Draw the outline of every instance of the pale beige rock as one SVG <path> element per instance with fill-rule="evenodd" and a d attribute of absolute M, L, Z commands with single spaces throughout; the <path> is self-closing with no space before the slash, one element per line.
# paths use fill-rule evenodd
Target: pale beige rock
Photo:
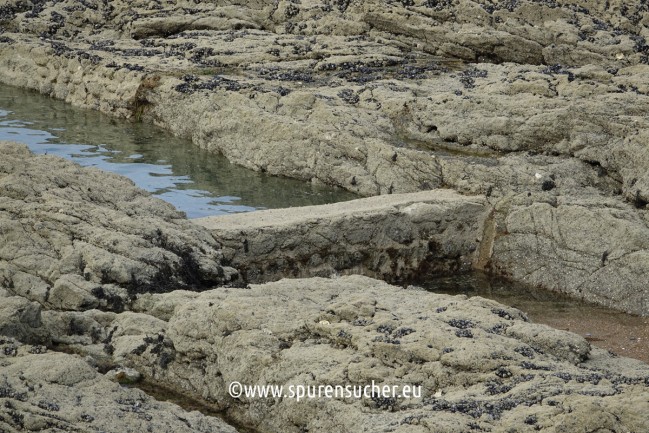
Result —
<path fill-rule="evenodd" d="M 11 0 L 1 18 L 5 31 L 0 38 L 0 81 L 31 88 L 80 106 L 158 124 L 248 168 L 344 188 L 365 195 L 412 192 L 447 187 L 464 194 L 489 196 L 491 204 L 511 194 L 528 194 L 534 201 L 551 204 L 560 196 L 587 198 L 605 207 L 624 208 L 626 221 L 644 221 L 649 197 L 648 106 L 646 12 L 642 3 L 618 0 L 607 3 L 587 2 L 475 1 L 349 2 L 293 1 L 221 2 L 103 2 L 87 0 L 95 6 L 79 10 L 71 0 L 40 3 L 36 6 Z M 644 296 L 632 280 L 644 269 L 642 255 L 618 263 L 617 277 L 604 277 L 609 295 L 585 285 L 585 298 L 628 311 L 645 311 L 631 305 Z M 550 258 L 546 265 L 557 271 L 540 273 L 532 280 L 539 286 L 555 289 L 565 267 L 570 283 L 559 290 L 572 293 L 589 272 L 576 277 L 569 260 Z M 39 277 L 13 269 L 13 277 L 31 298 L 45 301 L 49 286 Z M 495 257 L 491 270 L 520 279 L 525 276 L 513 259 Z M 74 309 L 89 301 L 67 289 L 59 301 Z M 129 279 L 130 266 L 123 262 L 110 276 L 120 283 Z M 547 260 L 529 244 L 522 249 L 507 243 L 524 257 Z M 632 230 L 644 234 L 646 227 L 638 222 Z M 84 254 L 96 258 L 92 246 L 85 246 Z M 480 267 L 489 269 L 488 257 L 482 257 Z M 503 251 L 486 244 L 483 252 Z M 633 301 L 621 301 L 627 291 Z M 108 264 L 97 259 L 96 269 Z M 123 297 L 112 287 L 112 296 Z M 69 255 L 68 266 L 77 258 Z"/>
<path fill-rule="evenodd" d="M 580 432 L 595 423 L 611 430 L 642 431 L 647 426 L 645 418 L 633 415 L 647 410 L 649 366 L 638 361 L 612 357 L 608 352 L 592 348 L 581 336 L 529 323 L 522 312 L 486 299 L 432 294 L 416 289 L 403 289 L 364 277 L 354 276 L 331 279 L 288 279 L 244 289 L 224 289 L 204 292 L 175 309 L 164 331 L 112 339 L 116 354 L 123 362 L 160 382 L 202 400 L 256 431 L 380 431 L 390 426 L 393 431 L 465 432 L 474 429 L 506 431 L 514 425 L 549 432 L 568 427 Z M 383 385 L 422 384 L 422 398 L 312 399 L 229 397 L 228 386 L 234 380 L 246 385 L 368 385 L 372 380 Z M 592 418 L 594 406 L 599 408 L 595 422 Z"/>
<path fill-rule="evenodd" d="M 514 279 L 568 293 L 575 297 L 642 315 L 649 315 L 649 301 L 645 275 L 649 270 L 649 228 L 647 219 L 627 205 L 614 200 L 560 196 L 552 202 L 535 202 L 526 197 L 515 197 L 500 204 L 502 210 L 494 215 L 497 225 L 491 260 L 495 268 L 511 275 Z"/>
<path fill-rule="evenodd" d="M 127 432 L 138 431 L 175 432 L 233 433 L 237 431 L 219 419 L 183 410 L 174 404 L 156 401 L 138 389 L 123 387 L 100 374 L 86 362 L 77 356 L 47 351 L 43 346 L 28 346 L 8 340 L 1 340 L 0 345 L 0 429 L 7 432 L 34 431 L 86 431 Z"/>
<path fill-rule="evenodd" d="M 236 1 L 83 1 L 6 1 L 0 9 L 0 80 L 117 116 L 153 122 L 251 169 L 342 187 L 367 196 L 447 188 L 486 199 L 465 198 L 453 220 L 443 220 L 443 239 L 453 239 L 442 257 L 456 254 L 462 264 L 477 253 L 476 266 L 625 310 L 647 314 L 647 204 L 649 197 L 647 46 L 647 14 L 643 3 L 626 0 L 568 2 L 506 1 Z M 44 311 L 45 338 L 91 355 L 97 364 L 127 363 L 181 391 L 202 398 L 246 424 L 263 431 L 468 431 L 471 427 L 505 432 L 513 428 L 546 431 L 646 431 L 648 367 L 595 350 L 577 336 L 524 322 L 520 312 L 482 300 L 465 300 L 402 290 L 359 277 L 336 280 L 300 280 L 199 294 L 147 294 L 133 303 L 134 314 Z M 0 171 L 20 173 L 36 160 L 32 184 L 19 177 L 3 185 L 2 206 L 22 219 L 0 218 L 5 242 L 0 247 L 0 293 L 7 302 L 0 323 L 10 333 L 40 337 L 35 304 L 9 296 L 16 295 L 53 309 L 123 309 L 137 291 L 158 291 L 159 276 L 174 278 L 162 291 L 185 285 L 196 267 L 210 284 L 227 282 L 236 272 L 221 265 L 218 246 L 205 231 L 178 221 L 178 214 L 133 192 L 129 201 L 73 213 L 62 203 L 106 199 L 103 195 L 69 192 L 79 171 L 52 159 L 30 158 L 23 149 L 3 148 Z M 252 382 L 365 383 L 369 380 L 423 383 L 428 393 L 423 401 L 381 400 L 309 402 L 234 400 L 225 395 L 227 380 Z M 294 251 L 310 258 L 296 274 L 336 269 L 337 264 L 308 248 L 332 249 L 337 237 L 301 243 L 287 225 L 278 230 L 255 226 L 254 253 L 271 255 L 280 268 L 295 260 Z M 391 212 L 368 221 L 386 229 L 371 237 L 352 220 L 342 233 L 381 249 L 429 238 L 418 216 L 447 215 L 458 207 L 412 203 L 405 237 Z M 51 369 L 42 383 L 60 380 L 75 386 L 63 392 L 76 392 L 95 372 L 58 353 L 51 359 L 68 366 Z M 8 414 L 29 414 L 26 428 L 41 429 L 48 423 L 49 394 L 44 408 L 2 406 Z M 174 235 L 171 247 L 141 234 L 162 220 Z M 127 403 L 128 424 L 139 431 L 143 406 Z M 54 185 L 43 201 L 23 199 L 45 185 Z M 114 175 L 101 182 L 130 192 L 131 185 Z M 51 362 L 29 358 L 24 364 L 46 369 Z M 388 261 L 366 265 L 388 275 Z M 60 429 L 78 425 L 78 419 L 63 418 Z M 141 224 L 141 206 L 156 214 Z M 276 237 L 260 238 L 263 231 L 282 234 L 280 247 Z M 107 409 L 100 424 L 122 412 Z M 293 222 L 306 230 L 310 216 Z M 127 392 L 103 384 L 101 392 Z M 183 266 L 189 244 L 192 266 Z M 228 247 L 236 260 L 242 245 Z M 464 217 L 470 228 L 453 226 Z M 473 222 L 488 212 L 484 226 Z"/>
<path fill-rule="evenodd" d="M 237 164 L 271 173 L 330 183 L 368 195 L 391 192 L 408 192 L 446 185 L 461 189 L 443 170 L 429 152 L 446 139 L 453 150 L 465 154 L 466 146 L 505 152 L 535 150 L 573 156 L 602 165 L 621 183 L 628 200 L 649 200 L 645 179 L 647 153 L 640 138 L 629 138 L 629 152 L 620 150 L 620 139 L 643 129 L 647 110 L 642 76 L 646 73 L 646 44 L 642 38 L 642 7 L 633 2 L 617 1 L 608 10 L 597 4 L 574 5 L 521 1 L 516 3 L 464 1 L 454 2 L 342 2 L 331 6 L 316 0 L 302 3 L 264 1 L 233 6 L 230 2 L 163 2 L 159 4 L 118 2 L 79 11 L 69 1 L 44 3 L 32 12 L 24 6 L 10 6 L 4 19 L 12 33 L 7 33 L 8 42 L 1 44 L 0 80 L 30 87 L 76 104 L 127 117 L 147 118 L 179 134 L 190 136 L 199 145 L 222 153 Z M 473 68 L 457 63 L 445 63 L 430 55 L 450 55 L 478 62 Z M 599 74 L 584 74 L 572 66 L 601 69 Z M 52 33 L 56 43 L 36 39 L 43 31 Z M 464 164 L 468 176 L 474 176 L 470 162 Z M 409 149 L 394 148 L 404 138 Z M 227 80 L 209 79 L 216 72 Z M 627 117 L 629 105 L 637 112 Z M 40 70 L 38 75 L 24 73 L 29 70 Z M 141 43 L 131 38 L 147 37 Z M 479 63 L 488 60 L 502 65 Z M 341 91 L 353 92 L 340 98 Z"/>

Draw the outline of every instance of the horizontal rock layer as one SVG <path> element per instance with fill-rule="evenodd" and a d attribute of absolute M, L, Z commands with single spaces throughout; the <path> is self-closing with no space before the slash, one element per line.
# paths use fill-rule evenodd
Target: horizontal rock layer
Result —
<path fill-rule="evenodd" d="M 266 282 L 288 277 L 329 276 L 333 274 L 362 274 L 393 282 L 411 281 L 438 273 L 461 272 L 472 268 L 482 235 L 483 222 L 488 211 L 484 197 L 465 197 L 448 190 L 434 190 L 420 193 L 388 195 L 328 205 L 286 209 L 260 211 L 247 214 L 201 218 L 192 221 L 210 230 L 223 247 L 224 260 L 239 270 L 247 282 Z"/>

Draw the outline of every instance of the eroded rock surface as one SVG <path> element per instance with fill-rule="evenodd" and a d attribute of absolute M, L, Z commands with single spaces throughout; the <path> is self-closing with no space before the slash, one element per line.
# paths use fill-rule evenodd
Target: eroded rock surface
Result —
<path fill-rule="evenodd" d="M 225 413 L 228 419 L 255 431 L 271 432 L 330 431 L 409 431 L 434 432 L 507 431 L 513 427 L 523 431 L 590 431 L 597 428 L 615 431 L 645 431 L 649 426 L 643 414 L 649 409 L 649 365 L 614 355 L 592 346 L 580 336 L 529 322 L 523 312 L 486 299 L 433 294 L 414 287 L 403 289 L 367 277 L 349 276 L 332 279 L 317 278 L 285 280 L 244 288 L 223 288 L 199 293 L 186 291 L 138 295 L 132 311 L 120 313 L 91 310 L 81 312 L 48 310 L 42 313 L 36 303 L 28 328 L 48 334 L 53 343 L 86 357 L 53 352 L 42 344 L 25 345 L 5 337 L 0 344 L 0 396 L 5 402 L 0 411 L 0 421 L 7 430 L 50 428 L 95 428 L 112 431 L 150 426 L 158 431 L 234 431 L 214 419 L 182 411 L 173 405 L 157 402 L 139 391 L 116 384 L 142 378 L 203 403 L 206 408 Z M 373 382 L 381 386 L 422 386 L 414 398 L 375 396 L 289 399 L 291 385 L 367 386 Z M 235 380 L 244 385 L 282 385 L 284 396 L 272 398 L 230 397 L 227 387 Z M 1 314 L 0 331 L 16 320 Z M 103 377 L 97 369 L 111 370 Z"/>
<path fill-rule="evenodd" d="M 649 12 L 643 2 L 453 0 L 361 1 L 315 0 L 199 1 L 5 0 L 0 7 L 0 80 L 121 117 L 153 122 L 251 169 L 337 186 L 366 195 L 404 193 L 441 188 L 484 198 L 459 200 L 470 207 L 463 229 L 446 220 L 432 231 L 439 235 L 463 234 L 449 249 L 458 261 L 476 254 L 475 266 L 636 313 L 649 314 L 646 281 L 649 244 L 648 58 Z M 527 322 L 521 312 L 492 302 L 404 290 L 362 277 L 284 281 L 243 289 L 162 293 L 178 288 L 204 288 L 229 282 L 236 271 L 223 265 L 219 246 L 207 231 L 186 221 L 168 205 L 147 196 L 120 177 L 83 169 L 52 157 L 33 157 L 23 147 L 2 143 L 0 165 L 0 331 L 36 345 L 2 342 L 2 429 L 72 429 L 139 430 L 155 425 L 157 431 L 232 431 L 201 416 L 181 412 L 99 377 L 95 369 L 75 356 L 46 352 L 41 344 L 52 344 L 85 354 L 100 368 L 129 368 L 227 412 L 234 419 L 260 431 L 404 431 L 413 432 L 520 431 L 647 431 L 649 367 L 593 348 L 579 336 Z M 235 380 L 248 384 L 308 385 L 385 383 L 423 385 L 420 399 L 307 400 L 230 398 L 226 385 Z M 333 261 L 305 250 L 288 226 L 280 224 L 256 231 L 250 251 L 275 254 L 276 264 L 309 256 L 311 272 L 338 270 Z M 427 235 L 409 225 L 392 227 L 380 218 L 369 221 L 382 228 L 370 245 L 384 235 L 401 246 Z M 246 245 L 232 230 L 226 253 L 233 263 Z M 382 276 L 405 263 L 386 260 L 367 265 Z M 285 249 L 265 238 L 267 231 L 286 236 Z M 260 262 L 264 276 L 273 274 L 273 267 Z M 355 233 L 351 221 L 339 235 Z"/>
<path fill-rule="evenodd" d="M 495 238 L 492 247 L 491 264 L 497 271 L 510 276 L 517 280 L 565 292 L 573 296 L 636 314 L 649 315 L 649 291 L 645 280 L 649 270 L 649 214 L 645 212 L 635 212 L 631 205 L 614 200 L 600 197 L 552 196 L 542 201 L 535 201 L 527 197 L 518 196 L 501 202 L 494 213 L 492 224 Z"/>
<path fill-rule="evenodd" d="M 244 288 L 224 287 L 202 292 L 170 290 L 191 285 L 184 279 L 182 256 L 176 256 L 170 239 L 159 245 L 146 236 L 157 229 L 174 237 L 208 270 L 223 269 L 220 247 L 206 229 L 182 219 L 171 207 L 141 191 L 121 177 L 79 167 L 58 158 L 31 155 L 24 146 L 4 142 L 1 178 L 3 281 L 8 282 L 0 291 L 0 333 L 26 341 L 28 346 L 4 338 L 0 360 L 1 423 L 4 430 L 74 429 L 188 431 L 235 431 L 220 421 L 155 401 L 143 393 L 109 381 L 145 379 L 202 402 L 240 425 L 262 432 L 343 431 L 416 431 L 427 432 L 504 431 L 512 425 L 535 431 L 607 429 L 642 431 L 648 426 L 640 414 L 649 410 L 649 367 L 641 362 L 617 357 L 593 347 L 578 335 L 527 322 L 524 313 L 489 300 L 432 294 L 416 288 L 404 289 L 362 276 L 287 280 Z M 511 210 L 488 209 L 489 198 L 465 197 L 449 191 L 431 191 L 410 195 L 364 199 L 356 202 L 357 212 L 306 210 L 307 215 L 318 215 L 317 225 L 297 212 L 292 218 L 269 218 L 286 233 L 303 236 L 292 227 L 334 227 L 342 237 L 365 233 L 356 220 L 365 218 L 377 232 L 365 242 L 395 242 L 418 251 L 416 239 L 429 237 L 441 245 L 439 260 L 483 260 L 487 236 L 493 249 L 525 232 L 524 202 L 511 201 Z M 375 396 L 315 399 L 231 397 L 227 388 L 234 380 L 246 385 L 276 384 L 290 391 L 289 385 L 394 386 L 421 386 L 421 395 L 414 398 Z M 61 296 L 62 282 L 79 281 L 124 297 L 120 304 L 102 298 L 70 308 L 51 299 L 78 299 L 71 295 Z M 145 283 L 166 263 L 176 267 L 158 291 Z M 135 291 L 115 273 L 128 265 L 144 289 Z M 206 272 L 203 284 L 223 284 L 232 273 L 208 273 L 199 267 L 196 272 Z M 29 281 L 54 281 L 44 300 L 32 295 L 35 285 Z M 263 219 L 271 214 L 260 214 L 247 230 L 269 230 Z M 74 294 L 83 297 L 98 295 L 81 287 Z M 75 355 L 51 352 L 52 347 L 79 354 Z M 112 420 L 124 411 L 118 425 Z M 97 371 L 110 371 L 104 378 Z"/>
<path fill-rule="evenodd" d="M 234 269 L 222 266 L 220 247 L 207 231 L 189 222 L 170 205 L 137 188 L 128 179 L 94 169 L 88 169 L 56 157 L 32 155 L 25 146 L 0 141 L 0 232 L 3 238 L 0 248 L 0 285 L 10 294 L 22 297 L 52 309 L 81 310 L 96 308 L 119 311 L 127 307 L 136 293 L 169 291 L 180 288 L 202 289 L 226 283 L 237 275 Z"/>
<path fill-rule="evenodd" d="M 202 415 L 198 412 L 188 412 L 173 404 L 157 401 L 138 389 L 123 387 L 97 372 L 92 366 L 78 356 L 48 351 L 44 346 L 25 345 L 9 339 L 0 338 L 0 429 L 5 432 L 43 431 L 80 432 L 102 431 L 125 432 L 145 431 L 166 432 L 236 433 L 235 429 L 217 418 Z"/>
<path fill-rule="evenodd" d="M 649 12 L 643 3 L 620 0 L 604 2 L 460 0 L 358 1 L 176 1 L 136 2 L 87 0 L 83 2 L 10 0 L 0 10 L 0 80 L 118 116 L 153 122 L 251 169 L 340 187 L 366 195 L 405 193 L 446 187 L 465 194 L 486 196 L 494 207 L 493 234 L 480 267 L 632 312 L 647 314 L 646 291 L 636 279 L 646 271 L 647 203 L 649 199 L 649 136 L 648 60 Z M 508 203 L 521 203 L 533 211 L 559 203 L 574 210 L 580 200 L 588 201 L 587 211 L 581 211 L 577 228 L 570 218 L 559 218 L 551 231 L 539 226 L 514 208 Z M 618 241 L 607 234 L 605 224 L 594 225 L 583 248 L 561 233 L 583 230 L 588 216 L 611 215 L 636 240 Z"/>
<path fill-rule="evenodd" d="M 649 200 L 646 183 L 647 154 L 642 144 L 647 110 L 647 89 L 641 77 L 647 73 L 647 7 L 625 0 L 602 4 L 589 2 L 477 1 L 321 1 L 197 2 L 193 1 L 115 2 L 87 1 L 85 7 L 69 1 L 14 1 L 3 7 L 0 73 L 2 81 L 33 88 L 80 105 L 128 117 L 147 118 L 251 168 L 277 174 L 331 183 L 365 194 L 414 191 L 442 185 L 500 190 L 481 176 L 471 187 L 455 177 L 458 169 L 475 178 L 471 156 L 486 154 L 491 156 L 530 151 L 578 158 L 608 171 L 628 200 L 645 203 Z M 445 150 L 460 152 L 462 162 L 449 158 Z M 493 163 L 509 171 L 510 161 L 503 159 Z M 518 180 L 504 190 L 522 185 Z"/>
<path fill-rule="evenodd" d="M 401 289 L 367 277 L 352 276 L 335 279 L 317 278 L 279 281 L 244 289 L 230 289 L 197 293 L 144 295 L 139 304 L 143 311 L 157 312 L 158 320 L 141 313 L 122 313 L 110 325 L 114 360 L 143 371 L 147 376 L 194 396 L 198 396 L 242 423 L 265 432 L 334 431 L 404 431 L 429 432 L 506 431 L 514 426 L 519 431 L 589 431 L 595 428 L 612 430 L 645 431 L 649 426 L 643 414 L 649 409 L 649 366 L 640 362 L 614 356 L 591 345 L 578 335 L 530 323 L 522 312 L 485 299 L 438 295 L 414 289 Z M 384 385 L 422 385 L 422 398 L 305 399 L 299 402 L 289 398 L 231 398 L 226 391 L 233 380 L 250 385 L 367 385 L 373 380 Z"/>

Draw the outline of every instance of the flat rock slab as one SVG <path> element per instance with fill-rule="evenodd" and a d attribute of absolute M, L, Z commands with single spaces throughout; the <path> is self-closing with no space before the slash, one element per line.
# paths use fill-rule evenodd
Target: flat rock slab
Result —
<path fill-rule="evenodd" d="M 241 289 L 224 289 L 200 293 L 148 295 L 142 298 L 142 311 L 156 311 L 161 319 L 144 321 L 142 313 L 121 313 L 111 325 L 114 360 L 137 369 L 161 383 L 209 402 L 242 424 L 264 432 L 394 431 L 427 432 L 505 431 L 515 426 L 520 431 L 557 431 L 586 432 L 598 428 L 613 431 L 647 431 L 649 425 L 645 415 L 649 409 L 649 366 L 638 361 L 615 357 L 591 346 L 581 336 L 528 322 L 522 312 L 486 299 L 434 294 L 414 289 L 402 289 L 367 277 L 353 276 L 332 279 L 318 278 L 287 280 Z M 228 387 L 234 380 L 246 385 L 295 385 L 368 385 L 373 381 L 382 385 L 421 385 L 421 398 L 318 398 L 312 399 L 229 397 Z M 146 331 L 138 335 L 131 324 L 138 319 Z"/>
<path fill-rule="evenodd" d="M 124 387 L 102 375 L 78 356 L 48 351 L 45 347 L 24 345 L 7 339 L 0 339 L 0 430 L 9 433 L 29 431 L 73 432 L 136 432 L 149 431 L 171 433 L 183 432 L 218 433 L 236 433 L 236 429 L 217 418 L 202 415 L 198 412 L 188 412 L 173 404 L 157 401 L 138 389 Z"/>
<path fill-rule="evenodd" d="M 98 308 L 122 311 L 138 292 L 162 292 L 184 287 L 198 289 L 227 283 L 237 272 L 220 264 L 221 254 L 218 244 L 207 231 L 189 222 L 169 204 L 136 187 L 131 181 L 121 176 L 79 166 L 57 157 L 32 155 L 25 145 L 0 141 L 0 232 L 3 238 L 0 248 L 0 285 L 11 294 L 23 297 L 51 308 L 73 310 Z"/>
<path fill-rule="evenodd" d="M 463 196 L 450 190 L 435 190 L 417 193 L 386 195 L 327 205 L 261 211 L 245 214 L 202 218 L 191 220 L 208 229 L 223 246 L 224 260 L 240 271 L 247 282 L 266 282 L 288 277 L 329 276 L 333 274 L 359 273 L 393 282 L 421 278 L 432 273 L 465 270 L 473 265 L 482 235 L 483 223 L 488 213 L 485 197 Z"/>

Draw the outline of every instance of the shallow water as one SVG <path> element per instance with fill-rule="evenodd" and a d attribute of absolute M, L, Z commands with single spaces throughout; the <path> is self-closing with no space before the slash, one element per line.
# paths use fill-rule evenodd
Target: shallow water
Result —
<path fill-rule="evenodd" d="M 155 126 L 115 119 L 97 112 L 78 109 L 63 102 L 46 97 L 34 92 L 0 84 L 0 139 L 26 143 L 34 153 L 56 155 L 73 160 L 83 166 L 93 166 L 123 175 L 131 179 L 140 187 L 169 202 L 192 218 L 270 208 L 279 208 L 322 204 L 350 200 L 359 197 L 349 192 L 290 179 L 274 177 L 239 167 L 230 163 L 223 157 L 198 148 L 188 140 L 174 137 Z"/>
<path fill-rule="evenodd" d="M 526 313 L 532 322 L 540 323 L 579 334 L 595 345 L 621 355 L 635 358 L 649 363 L 649 317 L 641 317 L 627 314 L 608 308 L 570 298 L 559 293 L 534 288 L 523 284 L 515 283 L 499 278 L 494 278 L 482 273 L 476 272 L 447 277 L 431 279 L 420 285 L 430 291 L 454 295 L 481 296 L 519 309 Z"/>

